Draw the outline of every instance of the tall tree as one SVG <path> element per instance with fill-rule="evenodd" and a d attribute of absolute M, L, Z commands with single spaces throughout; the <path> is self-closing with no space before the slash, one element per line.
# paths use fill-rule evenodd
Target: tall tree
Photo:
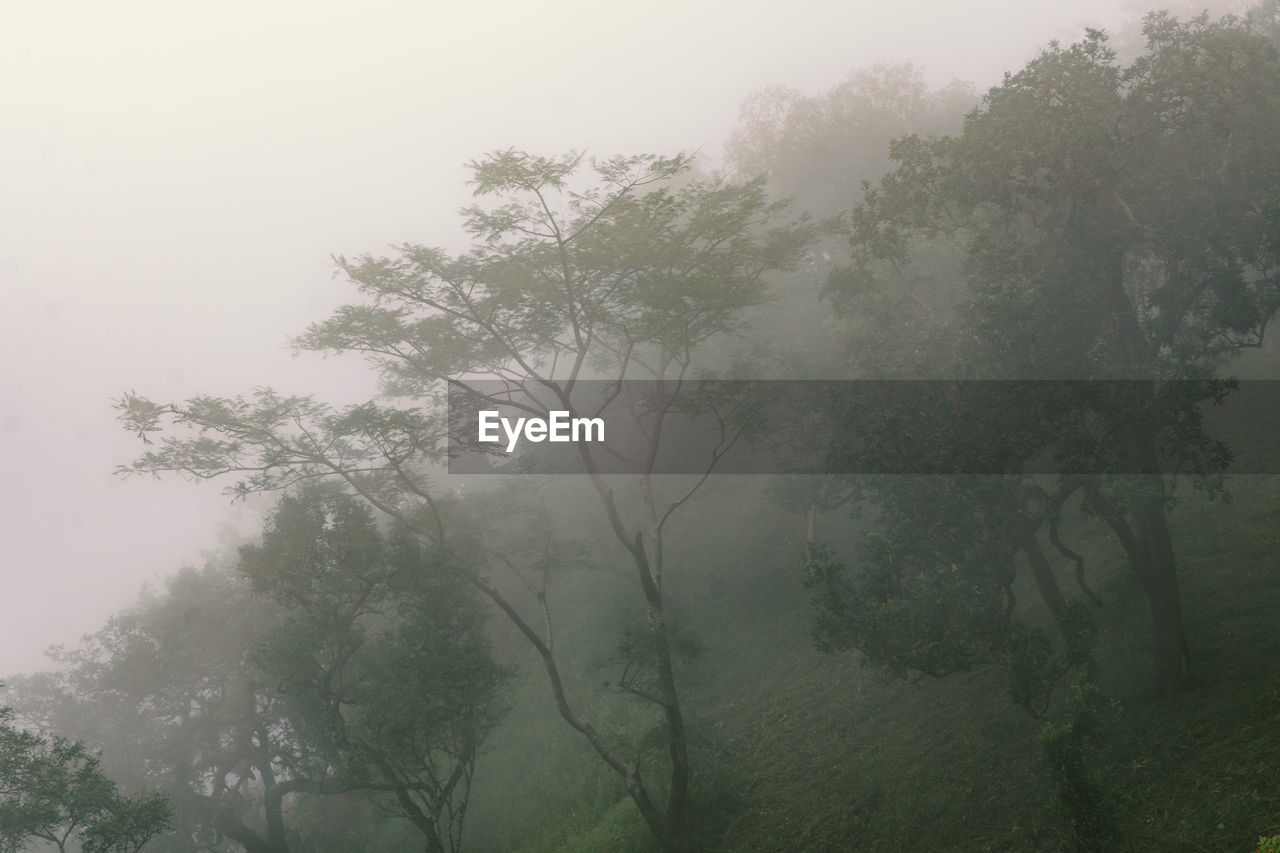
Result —
<path fill-rule="evenodd" d="M 1212 23 L 1204 16 L 1185 22 L 1156 13 L 1146 19 L 1147 53 L 1126 67 L 1119 65 L 1100 31 L 1067 48 L 1056 44 L 989 93 L 958 136 L 929 141 L 909 136 L 894 146 L 898 165 L 854 212 L 854 264 L 832 277 L 830 288 L 845 310 L 856 313 L 860 301 L 894 281 L 902 291 L 937 286 L 939 275 L 903 275 L 925 246 L 958 247 L 961 253 L 959 311 L 965 374 L 978 377 L 1138 379 L 1095 408 L 1113 441 L 1106 446 L 1122 469 L 1145 477 L 1094 478 L 1084 486 L 1089 508 L 1112 526 L 1149 598 L 1155 639 L 1157 691 L 1166 695 L 1186 686 L 1189 661 L 1172 539 L 1166 515 L 1171 486 L 1160 477 L 1167 414 L 1199 403 L 1161 385 L 1163 378 L 1212 378 L 1240 348 L 1257 345 L 1280 304 L 1280 162 L 1273 129 L 1280 124 L 1280 65 L 1275 42 L 1251 23 L 1230 17 Z M 1222 458 L 1185 445 L 1174 450 L 1198 457 L 1209 474 Z M 1205 384 L 1208 398 L 1222 390 Z"/>
<path fill-rule="evenodd" d="M 767 201 L 762 183 L 693 178 L 691 158 L 642 156 L 589 161 L 577 154 L 551 159 L 508 150 L 472 163 L 476 195 L 496 197 L 495 205 L 465 210 L 465 227 L 475 240 L 471 250 L 455 258 L 438 249 L 405 244 L 397 257 L 337 261 L 368 301 L 343 308 L 297 340 L 305 350 L 365 354 L 384 378 L 384 399 L 405 405 L 369 404 L 337 412 L 306 399 L 260 392 L 254 400 L 201 398 L 166 406 L 129 394 L 121 403 L 125 423 L 144 437 L 173 425 L 195 434 L 165 437 L 129 469 L 135 472 L 175 471 L 206 478 L 233 471 L 247 473 L 240 490 L 273 489 L 302 478 L 327 475 L 342 478 L 366 499 L 439 545 L 467 538 L 449 525 L 459 517 L 457 497 L 432 491 L 430 464 L 443 458 L 448 425 L 434 402 L 445 383 L 486 400 L 545 414 L 549 406 L 576 412 L 575 390 L 584 378 L 649 378 L 658 390 L 657 421 L 645 435 L 633 500 L 623 501 L 600 471 L 596 449 L 581 443 L 577 449 L 603 513 L 602 522 L 628 556 L 646 621 L 654 690 L 646 692 L 661 722 L 666 758 L 665 804 L 658 803 L 641 773 L 639 746 L 600 730 L 568 691 L 557 659 L 545 585 L 537 581 L 543 553 L 525 541 L 515 552 L 491 540 L 480 548 L 521 577 L 531 599 L 525 607 L 508 599 L 482 570 L 466 575 L 515 625 L 541 658 L 559 714 L 621 779 L 651 832 L 670 850 L 690 850 L 688 740 L 666 616 L 664 528 L 706 477 L 671 495 L 654 476 L 665 415 L 678 403 L 700 347 L 735 328 L 746 308 L 763 300 L 767 274 L 797 264 L 818 230 L 805 222 L 786 224 L 783 205 Z M 500 397 L 475 382 L 478 376 L 506 383 Z M 705 464 L 709 476 L 719 456 Z"/>

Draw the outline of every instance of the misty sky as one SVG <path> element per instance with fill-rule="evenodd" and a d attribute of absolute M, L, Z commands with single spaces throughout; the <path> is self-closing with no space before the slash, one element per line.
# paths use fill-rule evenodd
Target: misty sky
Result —
<path fill-rule="evenodd" d="M 389 243 L 409 240 L 461 249 L 457 209 L 467 202 L 465 160 L 509 146 L 549 155 L 582 147 L 600 155 L 699 149 L 714 165 L 749 92 L 779 83 L 816 95 L 877 60 L 914 60 L 933 86 L 958 78 L 988 88 L 1051 39 L 1073 40 L 1086 24 L 1115 30 L 1137 13 L 1124 2 L 924 1 L 541 3 L 313 3 L 0 2 L 0 472 L 0 674 L 43 667 L 42 650 L 54 642 L 71 643 L 135 600 L 141 585 L 201 559 L 227 523 L 256 529 L 252 511 L 232 509 L 218 485 L 114 478 L 111 469 L 134 458 L 142 445 L 117 427 L 109 401 L 130 389 L 158 399 L 244 392 L 260 384 L 345 402 L 369 395 L 373 384 L 359 364 L 292 356 L 285 340 L 347 298 L 341 282 L 331 278 L 330 254 L 380 251 Z"/>

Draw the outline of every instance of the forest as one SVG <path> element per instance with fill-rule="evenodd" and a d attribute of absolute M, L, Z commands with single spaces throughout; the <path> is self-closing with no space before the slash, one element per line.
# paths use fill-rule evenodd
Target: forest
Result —
<path fill-rule="evenodd" d="M 175 572 L 80 640 L 51 648 L 45 671 L 5 674 L 0 691 L 0 850 L 177 853 L 816 851 L 1280 851 L 1280 449 L 1272 438 L 1280 411 L 1280 164 L 1280 2 L 1266 0 L 1238 15 L 1146 13 L 1139 32 L 1051 43 L 985 93 L 963 82 L 933 88 L 912 64 L 868 65 L 820 95 L 767 87 L 744 101 L 719 169 L 692 152 L 488 151 L 469 162 L 463 251 L 430 232 L 378 254 L 333 255 L 346 304 L 278 331 L 296 352 L 362 365 L 378 381 L 375 397 L 352 403 L 261 384 L 182 399 L 123 389 L 113 405 L 137 452 L 119 478 L 212 481 L 233 501 L 263 511 L 256 531 Z M 517 425 L 484 446 L 462 400 L 499 411 L 625 435 L 625 447 L 575 440 L 551 448 Z"/>

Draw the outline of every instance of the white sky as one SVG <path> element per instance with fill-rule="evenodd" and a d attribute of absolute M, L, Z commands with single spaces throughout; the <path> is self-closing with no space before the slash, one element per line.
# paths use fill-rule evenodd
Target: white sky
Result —
<path fill-rule="evenodd" d="M 41 651 L 51 643 L 70 643 L 134 600 L 142 584 L 199 560 L 233 512 L 217 485 L 113 478 L 111 471 L 137 454 L 141 445 L 116 425 L 109 401 L 130 388 L 157 399 L 248 391 L 256 384 L 355 400 L 373 387 L 360 365 L 291 357 L 285 339 L 345 300 L 342 284 L 330 279 L 329 253 L 353 254 L 408 240 L 460 248 L 457 209 L 466 202 L 464 161 L 511 145 L 546 155 L 583 147 L 599 154 L 695 149 L 717 160 L 744 98 L 756 88 L 779 83 L 817 94 L 877 60 L 914 60 L 934 86 L 959 78 L 990 87 L 1050 39 L 1073 40 L 1086 24 L 1114 29 L 1135 14 L 1122 2 L 792 0 L 717 2 L 383 2 L 343 3 L 0 0 L 0 477 L 0 674 L 45 666 Z M 237 523 L 247 532 L 257 525 L 243 510 Z"/>

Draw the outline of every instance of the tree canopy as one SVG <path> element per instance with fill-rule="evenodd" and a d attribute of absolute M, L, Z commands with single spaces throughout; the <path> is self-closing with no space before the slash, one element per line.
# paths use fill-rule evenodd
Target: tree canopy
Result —
<path fill-rule="evenodd" d="M 989 92 L 956 136 L 925 139 L 910 135 L 894 144 L 896 166 L 853 211 L 852 264 L 832 274 L 827 290 L 858 332 L 870 326 L 858 313 L 893 300 L 892 321 L 901 335 L 882 362 L 891 370 L 931 368 L 970 378 L 1144 380 L 1105 386 L 1069 414 L 1074 428 L 1049 425 L 1027 450 L 1094 455 L 1101 471 L 1109 458 L 1140 478 L 1092 477 L 1063 480 L 1053 499 L 1082 490 L 1086 509 L 1111 526 L 1150 597 L 1161 694 L 1186 686 L 1189 651 L 1182 624 L 1174 551 L 1166 517 L 1171 485 L 1158 478 L 1162 458 L 1185 458 L 1188 471 L 1220 475 L 1230 456 L 1198 430 L 1200 405 L 1220 401 L 1229 388 L 1209 380 L 1195 386 L 1161 382 L 1170 379 L 1211 380 L 1241 348 L 1256 346 L 1280 305 L 1280 162 L 1274 157 L 1274 127 L 1280 124 L 1280 63 L 1274 41 L 1246 20 L 1201 17 L 1184 22 L 1157 12 L 1146 19 L 1147 53 L 1123 67 L 1099 30 L 1073 46 L 1054 45 Z M 1021 519 L 1016 482 L 1008 497 Z"/>
<path fill-rule="evenodd" d="M 804 624 L 822 651 L 857 650 L 865 661 L 939 678 L 1003 664 L 1014 700 L 1044 721 L 1066 712 L 1070 722 L 1046 727 L 1040 744 L 1082 847 L 1103 841 L 1117 817 L 1090 809 L 1105 795 L 1085 753 L 1094 747 L 1103 695 L 1091 683 L 1113 666 L 1118 649 L 1104 647 L 1124 620 L 1124 655 L 1145 664 L 1130 646 L 1131 597 L 1150 612 L 1156 696 L 1190 686 L 1190 654 L 1202 628 L 1184 620 L 1175 503 L 1184 483 L 1170 469 L 1216 498 L 1232 449 L 1205 429 L 1204 411 L 1230 397 L 1233 356 L 1260 343 L 1280 304 L 1280 96 L 1274 1 L 1245 20 L 1148 16 L 1146 53 L 1121 61 L 1097 30 L 1075 44 L 1052 44 L 975 104 L 961 84 L 931 93 L 912 68 L 881 66 L 853 76 L 824 97 L 771 89 L 751 101 L 730 147 L 731 175 L 708 174 L 689 156 L 543 157 L 511 148 L 469 163 L 476 202 L 461 211 L 468 248 L 397 244 L 386 255 L 334 256 L 352 300 L 293 339 L 296 350 L 364 358 L 382 381 L 376 398 L 346 408 L 262 387 L 238 396 L 157 402 L 136 393 L 119 400 L 121 422 L 145 442 L 127 473 L 226 479 L 233 496 L 282 491 L 259 540 L 234 559 L 235 569 L 185 571 L 64 659 L 72 671 L 52 679 L 116 721 L 146 756 L 128 774 L 148 786 L 165 785 L 193 846 L 236 843 L 252 853 L 318 848 L 314 826 L 332 827 L 338 813 L 402 817 L 434 851 L 458 849 L 474 780 L 490 737 L 542 749 L 543 735 L 501 729 L 513 670 L 494 660 L 523 651 L 546 679 L 517 693 L 548 699 L 580 761 L 558 779 L 561 789 L 593 788 L 613 819 L 630 820 L 647 845 L 680 852 L 717 844 L 701 807 L 709 794 L 753 811 L 760 803 L 732 778 L 717 792 L 699 763 L 740 713 L 727 753 L 776 733 L 820 731 L 773 709 L 797 698 L 772 695 L 748 650 L 794 643 L 774 664 L 804 670 Z M 473 449 L 474 423 L 447 410 L 448 395 L 545 419 L 552 411 L 623 418 L 641 414 L 621 392 L 632 380 L 649 380 L 629 477 L 604 465 L 612 450 L 581 442 L 568 451 L 584 475 L 575 479 L 445 474 L 454 450 Z M 914 407 L 876 407 L 874 393 L 734 420 L 694 381 L 738 371 L 742 349 L 756 359 L 871 379 L 932 379 Z M 830 477 L 774 484 L 784 504 L 809 514 L 802 578 L 816 612 L 778 601 L 805 597 L 794 563 L 802 540 L 762 521 L 772 514 L 754 487 L 716 481 L 724 449 L 763 424 L 777 444 L 824 441 Z M 709 407 L 720 418 L 721 442 L 686 477 L 663 476 L 659 459 L 681 438 L 679 415 Z M 694 659 L 706 650 L 750 674 L 702 720 L 700 702 L 719 690 Z M 843 742 L 839 727 L 821 725 L 815 786 L 848 773 L 826 755 Z M 843 803 L 835 838 L 853 845 L 875 802 Z M 794 214 L 770 193 L 798 193 L 824 222 Z M 621 842 L 611 823 L 582 843 L 588 850 Z M 822 528 L 818 510 L 854 509 L 850 522 Z M 375 830 L 355 830 L 327 848 L 360 847 Z M 848 475 L 848 470 L 905 471 L 901 476 Z M 832 359 L 828 342 L 838 335 L 848 351 Z M 792 362 L 773 354 L 782 346 L 804 351 Z"/>
<path fill-rule="evenodd" d="M 157 793 L 126 797 L 102 771 L 99 758 L 84 743 L 19 727 L 14 721 L 12 708 L 0 708 L 0 849 L 8 853 L 24 850 L 32 839 L 49 843 L 64 852 L 73 841 L 86 853 L 135 853 L 170 824 L 171 807 L 165 797 Z"/>
<path fill-rule="evenodd" d="M 512 621 L 542 659 L 560 715 L 622 780 L 650 830 L 670 850 L 689 850 L 687 739 L 664 610 L 664 526 L 713 471 L 718 455 L 709 456 L 703 477 L 671 496 L 652 477 L 662 439 L 662 419 L 679 401 L 700 347 L 739 329 L 745 309 L 766 299 L 765 276 L 797 265 L 821 229 L 803 217 L 788 222 L 784 203 L 768 201 L 762 179 L 745 182 L 694 175 L 692 157 L 633 156 L 591 161 L 577 153 L 551 159 L 508 149 L 471 163 L 475 195 L 497 201 L 464 210 L 464 227 L 473 239 L 471 250 L 457 257 L 417 244 L 402 245 L 394 258 L 335 259 L 366 301 L 342 308 L 295 340 L 303 350 L 365 354 L 383 379 L 383 400 L 336 412 L 312 400 L 259 391 L 254 400 L 197 398 L 182 404 L 158 404 L 132 393 L 121 401 L 122 420 L 146 439 L 163 431 L 159 444 L 126 470 L 133 472 L 180 472 L 204 478 L 239 472 L 241 492 L 276 488 L 319 476 L 337 476 L 378 508 L 439 547 L 478 549 L 489 558 L 461 573 Z M 466 389 L 480 399 L 545 415 L 550 406 L 576 411 L 575 389 L 583 378 L 627 379 L 639 376 L 656 382 L 658 421 L 646 432 L 634 513 L 599 473 L 595 453 L 587 444 L 576 445 L 603 512 L 602 523 L 627 553 L 635 574 L 650 636 L 646 646 L 655 686 L 648 699 L 662 721 L 668 769 L 665 806 L 655 804 L 634 747 L 600 731 L 570 700 L 557 662 L 545 584 L 530 581 L 530 569 L 546 559 L 523 542 L 510 549 L 508 535 L 467 525 L 465 501 L 432 488 L 432 466 L 447 453 L 441 395 L 445 387 Z M 493 566 L 516 572 L 540 615 L 533 621 L 487 576 Z M 497 380 L 500 391 L 482 389 L 476 378 Z"/>

